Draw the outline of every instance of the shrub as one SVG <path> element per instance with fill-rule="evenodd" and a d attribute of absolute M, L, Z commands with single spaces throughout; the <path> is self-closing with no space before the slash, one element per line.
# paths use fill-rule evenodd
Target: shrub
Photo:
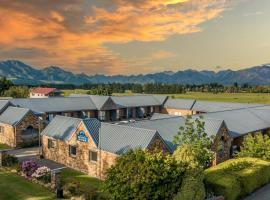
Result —
<path fill-rule="evenodd" d="M 49 183 L 51 180 L 51 171 L 48 167 L 44 166 L 37 168 L 34 173 L 33 173 L 31 177 L 33 178 L 37 178 L 35 179 L 40 180 L 46 183 Z"/>
<path fill-rule="evenodd" d="M 268 135 L 264 135 L 260 133 L 256 133 L 255 136 L 252 136 L 251 134 L 245 137 L 243 143 L 241 147 L 241 151 L 238 153 L 238 157 L 250 157 L 259 158 L 267 160 L 270 160 L 270 138 Z"/>
<path fill-rule="evenodd" d="M 17 157 L 14 156 L 9 154 L 5 154 L 4 158 L 3 159 L 3 165 L 9 167 L 13 166 L 18 164 L 18 160 Z"/>
<path fill-rule="evenodd" d="M 32 160 L 26 160 L 28 161 L 23 161 L 21 165 L 21 170 L 24 175 L 29 178 L 31 178 L 33 173 L 37 170 L 38 166 L 39 167 L 37 163 Z"/>
<path fill-rule="evenodd" d="M 207 192 L 212 192 L 217 195 L 222 195 L 228 200 L 235 200 L 247 195 L 256 189 L 269 182 L 270 180 L 270 162 L 262 160 L 255 158 L 238 158 L 236 159 L 228 160 L 218 165 L 205 170 L 205 183 L 208 190 Z"/>
<path fill-rule="evenodd" d="M 105 191 L 110 195 L 112 199 L 172 199 L 178 191 L 181 185 L 183 177 L 185 173 L 185 168 L 176 162 L 171 155 L 165 155 L 161 153 L 151 153 L 147 151 L 139 150 L 134 151 L 130 151 L 118 158 L 116 163 L 113 167 L 108 170 L 106 178 L 104 183 L 105 185 Z"/>

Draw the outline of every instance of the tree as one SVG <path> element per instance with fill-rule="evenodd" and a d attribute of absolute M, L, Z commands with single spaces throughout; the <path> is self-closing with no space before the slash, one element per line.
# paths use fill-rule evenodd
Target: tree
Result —
<path fill-rule="evenodd" d="M 267 160 L 270 160 L 270 138 L 268 135 L 264 135 L 260 133 L 256 133 L 254 137 L 250 134 L 244 138 L 244 139 L 243 143 L 241 147 L 241 151 L 236 155 L 239 157 L 250 157 L 259 158 Z"/>
<path fill-rule="evenodd" d="M 181 186 L 182 180 L 185 173 L 185 167 L 177 163 L 174 158 L 170 155 L 164 155 L 161 151 L 160 153 L 156 152 L 150 152 L 141 150 L 137 150 L 133 151 L 132 150 L 118 158 L 115 165 L 107 171 L 106 178 L 104 183 L 106 192 L 110 194 L 112 199 L 159 199 L 172 199 L 178 191 Z"/>
<path fill-rule="evenodd" d="M 29 95 L 29 88 L 25 86 L 21 87 L 23 86 L 13 86 L 11 87 L 7 90 L 4 92 L 4 96 L 6 97 L 19 98 L 27 98 Z"/>
<path fill-rule="evenodd" d="M 2 96 L 4 92 L 10 88 L 12 85 L 13 87 L 13 83 L 9 80 L 5 78 L 7 77 L 1 77 L 0 80 L 0 95 Z"/>
<path fill-rule="evenodd" d="M 174 144 L 178 146 L 180 149 L 182 145 L 186 145 L 186 146 L 192 153 L 192 155 L 198 163 L 200 165 L 204 167 L 208 167 L 210 163 L 213 159 L 214 158 L 214 154 L 211 150 L 211 146 L 213 141 L 213 138 L 208 136 L 204 129 L 205 123 L 202 116 L 193 120 L 191 116 L 187 116 L 186 120 L 185 125 L 179 128 L 179 132 L 178 133 L 174 138 Z"/>

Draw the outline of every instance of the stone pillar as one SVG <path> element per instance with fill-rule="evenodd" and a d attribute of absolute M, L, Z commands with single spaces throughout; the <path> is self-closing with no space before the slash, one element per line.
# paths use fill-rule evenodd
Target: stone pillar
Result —
<path fill-rule="evenodd" d="M 61 175 L 61 171 L 59 170 L 52 170 L 51 173 L 51 188 L 54 189 L 61 189 L 62 185 L 61 187 L 61 178 L 60 180 Z"/>
<path fill-rule="evenodd" d="M 4 159 L 6 152 L 5 150 L 0 150 L 0 167 L 3 167 L 4 163 Z"/>

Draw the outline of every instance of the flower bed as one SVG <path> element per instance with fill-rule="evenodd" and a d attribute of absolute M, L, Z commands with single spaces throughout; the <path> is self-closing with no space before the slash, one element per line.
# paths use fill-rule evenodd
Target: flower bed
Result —
<path fill-rule="evenodd" d="M 23 161 L 20 166 L 21 175 L 34 182 L 41 183 L 39 184 L 43 185 L 47 187 L 50 187 L 51 183 L 51 171 L 48 167 L 44 166 L 39 166 L 35 161 L 31 160 L 26 160 L 28 161 Z"/>

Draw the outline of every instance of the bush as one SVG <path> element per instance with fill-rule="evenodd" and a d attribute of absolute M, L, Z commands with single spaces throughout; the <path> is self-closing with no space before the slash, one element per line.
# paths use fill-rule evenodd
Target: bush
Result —
<path fill-rule="evenodd" d="M 255 136 L 252 136 L 251 134 L 245 137 L 243 143 L 241 147 L 241 151 L 239 152 L 237 156 L 240 157 L 250 157 L 259 158 L 267 160 L 270 160 L 270 138 L 268 135 L 264 135 L 260 133 L 256 133 Z"/>
<path fill-rule="evenodd" d="M 174 196 L 174 200 L 203 200 L 205 197 L 205 190 L 203 182 L 203 177 L 204 179 L 203 173 L 197 171 L 193 171 L 187 174 L 186 175 L 183 180 L 182 185 L 179 191 L 175 197 Z"/>
<path fill-rule="evenodd" d="M 207 188 L 209 193 L 212 192 L 216 195 L 222 195 L 228 200 L 236 200 L 249 194 L 255 190 L 255 189 L 259 188 L 270 181 L 270 162 L 262 160 L 255 158 L 239 158 L 235 159 L 229 160 L 218 165 L 205 170 L 205 184 Z"/>
<path fill-rule="evenodd" d="M 116 163 L 113 167 L 108 170 L 106 178 L 104 183 L 105 185 L 105 191 L 110 195 L 112 199 L 172 199 L 176 194 L 181 186 L 184 174 L 186 169 L 175 161 L 172 156 L 159 153 L 152 153 L 147 151 L 139 150 L 134 151 L 130 151 L 118 158 Z"/>
<path fill-rule="evenodd" d="M 40 180 L 44 182 L 45 183 L 49 183 L 51 180 L 51 171 L 48 167 L 44 166 L 37 168 L 34 173 L 33 173 L 31 177 L 33 178 L 37 178 L 35 179 Z"/>
<path fill-rule="evenodd" d="M 13 156 L 14 155 L 5 154 L 4 158 L 3 159 L 3 165 L 9 167 L 13 166 L 18 164 L 18 160 L 17 157 Z"/>
<path fill-rule="evenodd" d="M 37 163 L 32 160 L 26 160 L 28 161 L 23 161 L 21 165 L 21 170 L 24 175 L 29 178 L 31 178 L 33 174 L 38 168 L 39 167 Z"/>

